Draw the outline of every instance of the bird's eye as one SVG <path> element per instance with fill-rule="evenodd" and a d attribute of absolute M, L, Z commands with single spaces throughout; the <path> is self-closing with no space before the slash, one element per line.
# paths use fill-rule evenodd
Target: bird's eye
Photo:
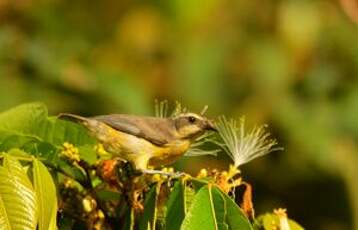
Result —
<path fill-rule="evenodd" d="M 196 120 L 196 118 L 192 116 L 188 117 L 188 119 L 190 123 L 194 123 Z"/>

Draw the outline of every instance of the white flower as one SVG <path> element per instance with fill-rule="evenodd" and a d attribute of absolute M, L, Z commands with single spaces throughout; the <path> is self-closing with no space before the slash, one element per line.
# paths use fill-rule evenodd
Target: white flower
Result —
<path fill-rule="evenodd" d="M 270 138 L 270 133 L 266 132 L 266 125 L 254 127 L 251 131 L 247 132 L 245 130 L 245 119 L 241 117 L 239 124 L 236 120 L 232 119 L 228 120 L 223 116 L 219 118 L 217 126 L 218 131 L 223 143 L 218 143 L 232 159 L 234 161 L 234 165 L 237 167 L 250 161 L 256 158 L 277 150 L 281 150 L 283 149 L 277 146 L 277 141 Z"/>

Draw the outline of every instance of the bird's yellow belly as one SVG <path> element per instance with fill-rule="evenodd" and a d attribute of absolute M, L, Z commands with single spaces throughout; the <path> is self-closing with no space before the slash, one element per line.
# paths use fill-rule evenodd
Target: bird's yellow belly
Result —
<path fill-rule="evenodd" d="M 111 153 L 118 157 L 123 159 L 134 163 L 136 168 L 146 168 L 148 163 L 154 166 L 159 166 L 169 164 L 174 162 L 186 152 L 190 146 L 190 142 L 186 140 L 180 140 L 169 143 L 163 146 L 157 146 L 146 140 L 145 139 L 116 130 L 102 123 L 96 124 L 103 127 L 90 128 L 91 132 L 103 145 L 106 150 Z"/>
<path fill-rule="evenodd" d="M 136 137 L 136 136 L 124 133 L 119 131 L 115 131 L 115 133 L 111 135 L 110 139 L 104 143 L 105 148 L 110 152 L 119 156 L 127 160 L 132 160 L 132 158 L 136 158 L 143 155 L 146 156 L 152 156 L 155 152 L 155 146 L 149 142 L 144 139 Z"/>
<path fill-rule="evenodd" d="M 188 150 L 190 146 L 190 142 L 186 140 L 179 140 L 168 144 L 163 148 L 160 148 L 159 150 L 155 152 L 154 156 L 150 158 L 149 164 L 153 166 L 158 166 L 167 165 L 173 163 L 181 157 Z"/>

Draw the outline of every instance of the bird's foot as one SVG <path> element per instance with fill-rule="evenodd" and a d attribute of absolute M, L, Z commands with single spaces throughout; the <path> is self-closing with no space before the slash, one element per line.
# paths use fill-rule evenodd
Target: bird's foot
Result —
<path fill-rule="evenodd" d="M 181 172 L 172 172 L 157 170 L 147 169 L 143 169 L 145 170 L 141 170 L 143 174 L 148 174 L 153 175 L 157 174 L 170 177 L 174 178 L 178 178 L 186 175 L 185 173 Z"/>

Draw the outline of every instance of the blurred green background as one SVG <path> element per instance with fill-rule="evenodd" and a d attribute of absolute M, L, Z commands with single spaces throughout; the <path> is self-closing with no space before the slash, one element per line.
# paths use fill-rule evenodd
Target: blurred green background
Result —
<path fill-rule="evenodd" d="M 214 117 L 221 114 L 237 117 L 245 114 L 249 124 L 267 123 L 274 135 L 285 149 L 254 161 L 242 167 L 244 178 L 253 185 L 256 213 L 262 213 L 278 207 L 288 208 L 288 215 L 308 229 L 336 230 L 341 229 L 358 229 L 358 72 L 358 4 L 355 0 L 279 1 L 253 0 L 209 0 L 205 1 L 183 0 L 132 1 L 126 0 L 91 1 L 41 0 L 0 0 L 0 111 L 24 102 L 43 101 L 48 105 L 51 114 L 70 112 L 86 115 L 117 113 L 153 114 L 154 98 L 171 100 L 178 100 L 197 113 L 204 105 L 209 104 L 209 115 Z M 187 164 L 191 171 L 196 171 L 208 162 L 214 167 L 216 158 L 205 159 L 191 158 L 183 160 L 179 167 Z"/>

